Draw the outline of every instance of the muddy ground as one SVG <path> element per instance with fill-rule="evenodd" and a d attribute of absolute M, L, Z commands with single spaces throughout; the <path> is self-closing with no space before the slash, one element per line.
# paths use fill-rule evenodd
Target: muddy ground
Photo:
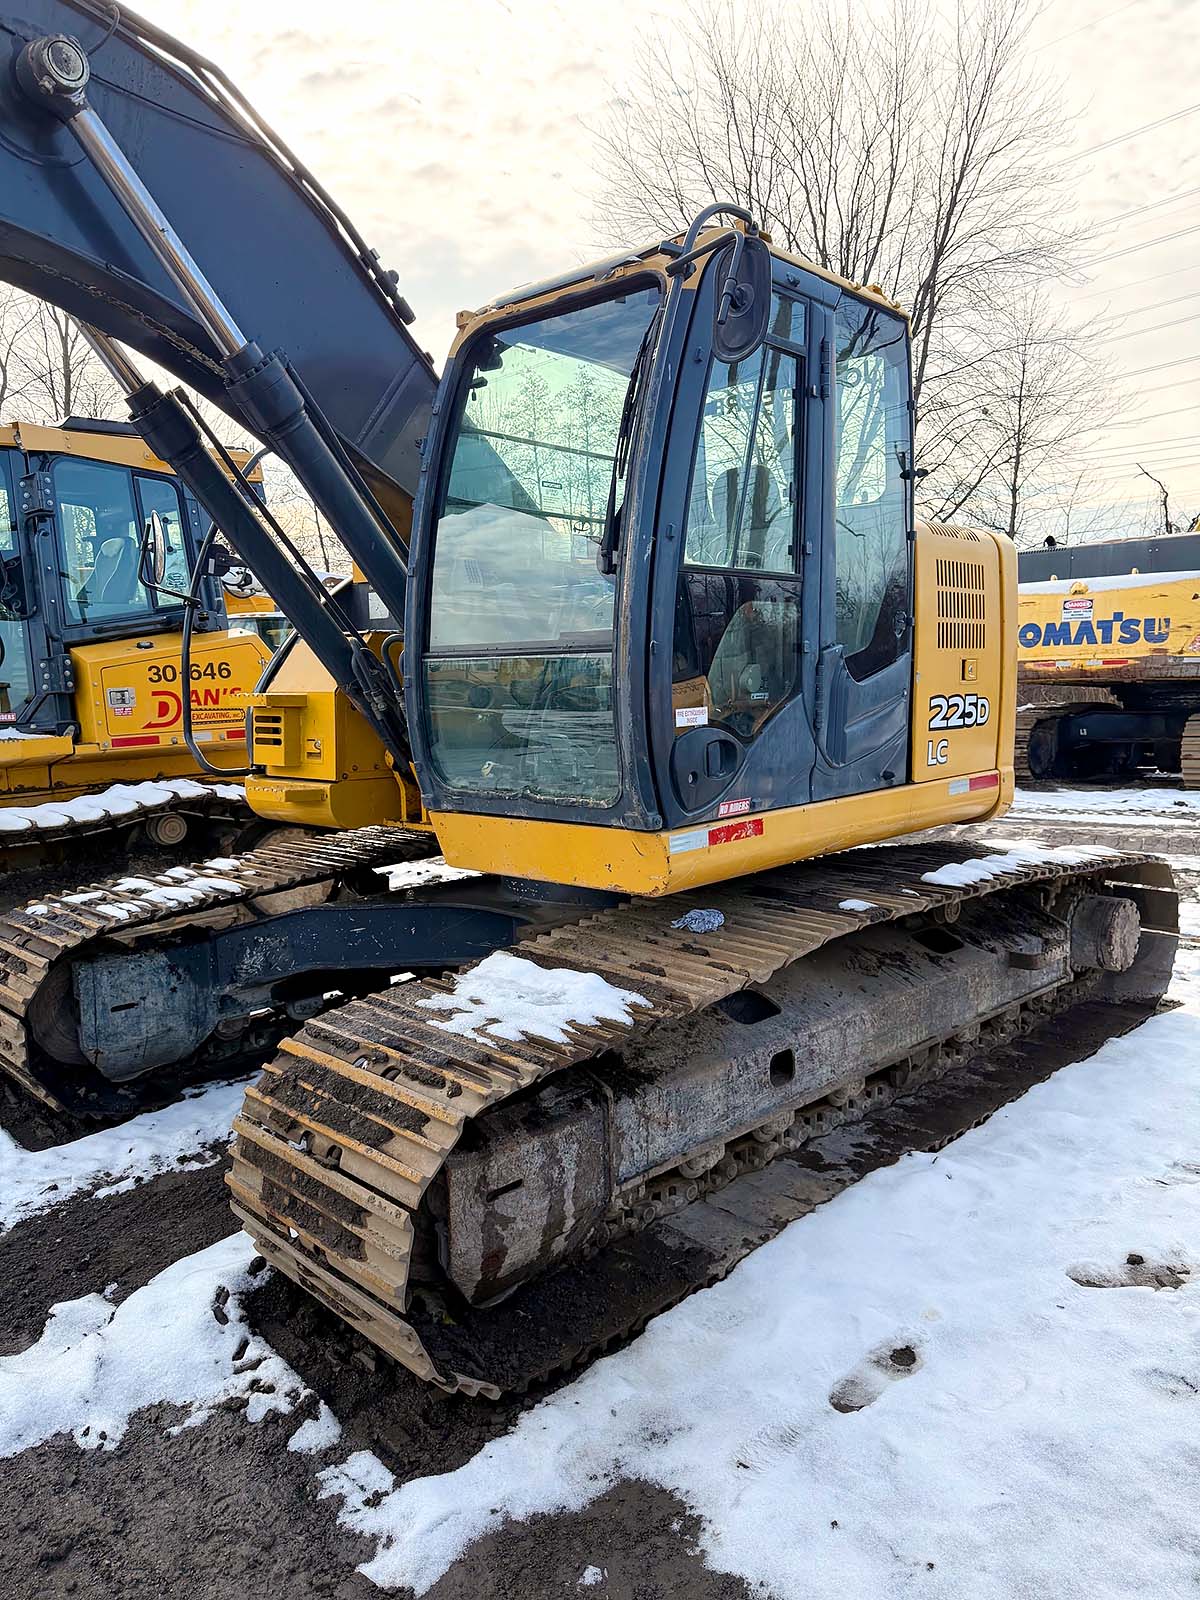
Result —
<path fill-rule="evenodd" d="M 11 1600 L 70 1595 L 86 1600 L 187 1596 L 189 1600 L 304 1600 L 313 1595 L 358 1600 L 381 1593 L 354 1569 L 373 1554 L 373 1545 L 337 1524 L 336 1501 L 317 1498 L 316 1472 L 356 1448 L 371 1448 L 399 1478 L 449 1470 L 511 1426 L 528 1399 L 496 1405 L 443 1396 L 364 1350 L 285 1280 L 269 1275 L 247 1301 L 250 1320 L 337 1414 L 346 1432 L 322 1455 L 300 1455 L 284 1448 L 305 1411 L 248 1425 L 234 1405 L 171 1437 L 172 1409 L 158 1406 L 137 1415 L 119 1449 L 84 1453 L 65 1436 L 0 1464 L 0 1526 L 5 1527 L 3 1594 Z M 499 1527 L 476 1545 L 429 1593 L 437 1600 L 529 1600 L 586 1593 L 602 1600 L 740 1600 L 750 1592 L 741 1582 L 710 1571 L 697 1552 L 695 1520 L 675 1497 L 642 1482 L 620 1483 L 583 1512 Z M 122 1299 L 171 1262 L 235 1231 L 223 1188 L 224 1161 L 217 1152 L 203 1169 L 167 1173 L 110 1198 L 75 1198 L 0 1235 L 0 1356 L 35 1343 L 52 1304 L 114 1285 L 112 1298 Z M 1005 1071 L 1030 1083 L 1097 1047 L 1101 1024 L 1083 1016 L 1009 1050 Z M 1118 826 L 1123 847 L 1167 850 L 1182 858 L 1180 876 L 1194 897 L 1200 878 L 1200 824 L 1123 817 Z M 1007 839 L 1027 835 L 1058 843 L 1117 842 L 1111 816 L 1087 821 L 1006 819 L 984 832 Z M 31 1144 L 45 1142 L 37 1117 L 23 1128 L 19 1109 L 0 1104 L 0 1123 Z M 860 1157 L 860 1171 L 897 1155 L 885 1142 Z M 581 1576 L 591 1567 L 602 1576 L 580 1590 Z"/>

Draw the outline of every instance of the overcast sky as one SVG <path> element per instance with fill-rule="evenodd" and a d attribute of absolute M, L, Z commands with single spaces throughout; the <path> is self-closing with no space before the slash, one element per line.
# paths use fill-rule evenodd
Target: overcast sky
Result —
<path fill-rule="evenodd" d="M 601 241 L 592 207 L 598 179 L 590 129 L 620 88 L 634 30 L 654 24 L 671 29 L 689 8 L 679 0 L 606 0 L 601 6 L 525 0 L 360 0 L 340 6 L 293 0 L 153 0 L 152 18 L 219 61 L 338 198 L 399 279 L 418 316 L 414 331 L 440 365 L 453 333 L 453 312 L 597 253 Z M 1048 0 L 1032 35 L 1038 63 L 1059 77 L 1077 120 L 1072 157 L 1108 140 L 1121 140 L 1079 160 L 1078 207 L 1094 223 L 1146 206 L 1099 242 L 1088 284 L 1065 291 L 1084 311 L 1107 309 L 1126 318 L 1109 350 L 1130 400 L 1121 425 L 1085 447 L 1104 456 L 1103 498 L 1138 520 L 1147 499 L 1133 457 L 1162 470 L 1182 508 L 1200 509 L 1200 99 L 1196 69 L 1200 0 Z M 1192 111 L 1129 139 L 1121 136 L 1191 107 Z"/>

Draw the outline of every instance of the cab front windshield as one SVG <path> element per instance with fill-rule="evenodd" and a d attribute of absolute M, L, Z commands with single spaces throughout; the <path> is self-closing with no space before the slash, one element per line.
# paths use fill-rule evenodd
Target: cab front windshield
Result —
<path fill-rule="evenodd" d="M 612 708 L 612 641 L 615 581 L 599 561 L 610 505 L 619 510 L 625 488 L 615 464 L 632 373 L 645 361 L 661 296 L 655 289 L 635 291 L 485 337 L 463 382 L 435 536 L 428 643 L 424 664 L 433 760 L 447 786 L 483 794 L 517 794 L 596 805 L 614 804 L 619 790 Z"/>

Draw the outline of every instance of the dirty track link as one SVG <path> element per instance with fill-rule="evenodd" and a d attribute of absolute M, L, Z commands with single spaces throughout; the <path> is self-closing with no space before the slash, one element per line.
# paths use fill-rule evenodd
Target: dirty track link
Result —
<path fill-rule="evenodd" d="M 50 894 L 0 915 L 0 1071 L 55 1111 L 96 1118 L 121 1116 L 170 1099 L 183 1084 L 235 1066 L 250 1053 L 260 1060 L 288 1025 L 286 1018 L 267 1014 L 250 1032 L 227 1039 L 217 1038 L 196 1058 L 128 1082 L 113 1082 L 72 1051 L 69 1028 L 57 1047 L 46 1048 L 45 1035 L 71 1006 L 70 964 L 96 952 L 228 925 L 236 917 L 277 910 L 290 896 L 319 896 L 333 891 L 352 874 L 436 852 L 433 836 L 385 826 L 336 833 L 278 836 L 241 856 L 83 885 L 67 894 Z"/>
<path fill-rule="evenodd" d="M 68 893 L 106 869 L 115 874 L 131 857 L 158 870 L 236 848 L 238 840 L 253 832 L 258 821 L 239 785 L 172 780 L 160 783 L 118 784 L 108 790 L 82 796 L 90 814 L 76 816 L 68 802 L 38 801 L 24 807 L 19 796 L 6 796 L 0 807 L 0 916 L 38 895 Z M 57 822 L 18 827 L 15 821 L 30 812 L 56 812 Z M 166 791 L 160 799 L 153 796 L 154 790 Z"/>
<path fill-rule="evenodd" d="M 772 1203 L 783 1220 L 811 1207 L 811 1176 L 785 1157 L 838 1124 L 882 1109 L 979 1051 L 1083 1000 L 1156 1002 L 1170 978 L 1178 911 L 1169 867 L 1142 855 L 1020 863 L 962 889 L 928 882 L 924 875 L 971 853 L 943 845 L 871 849 L 660 902 L 637 902 L 525 940 L 514 951 L 544 968 L 593 972 L 646 998 L 631 1024 L 574 1028 L 566 1041 L 484 1039 L 445 1031 L 446 983 L 427 979 L 347 1004 L 304 1026 L 247 1092 L 228 1178 L 235 1210 L 267 1258 L 375 1345 L 442 1389 L 497 1397 L 577 1363 L 730 1269 L 771 1230 L 739 1210 L 737 1177 L 750 1171 L 780 1173 Z M 678 925 L 689 910 L 721 911 L 724 925 L 700 936 Z M 717 1085 L 721 1136 L 712 1134 L 709 1083 Z M 788 1197 L 789 1168 L 809 1198 Z"/>

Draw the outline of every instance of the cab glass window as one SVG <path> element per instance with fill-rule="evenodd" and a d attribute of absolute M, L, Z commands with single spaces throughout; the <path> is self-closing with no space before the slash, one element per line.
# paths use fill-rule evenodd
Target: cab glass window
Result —
<path fill-rule="evenodd" d="M 166 539 L 167 565 L 164 586 L 174 589 L 186 589 L 188 564 L 178 492 L 171 482 L 139 475 L 136 496 L 134 475 L 118 465 L 61 457 L 52 466 L 60 529 L 60 570 L 68 620 L 78 623 L 155 614 L 155 600 L 140 580 L 139 568 L 142 530 L 151 510 L 158 510 Z M 160 606 L 169 607 L 180 602 L 160 591 Z"/>
<path fill-rule="evenodd" d="M 11 477 L 10 464 L 13 452 L 6 450 L 0 450 L 0 554 L 11 555 L 16 549 L 17 525 L 16 521 L 14 491 Z"/>
<path fill-rule="evenodd" d="M 436 650 L 464 646 L 604 643 L 611 631 L 615 580 L 597 570 L 597 553 L 606 515 L 623 407 L 630 379 L 659 300 L 658 291 L 643 291 L 500 332 L 480 348 L 466 389 L 436 539 L 429 645 Z"/>
<path fill-rule="evenodd" d="M 911 457 L 905 328 L 901 318 L 847 297 L 840 302 L 835 319 L 835 369 L 837 400 L 835 419 L 835 520 L 837 640 L 844 646 L 849 671 L 859 680 L 890 664 L 902 650 L 908 615 L 908 542 L 906 486 L 901 474 Z"/>
<path fill-rule="evenodd" d="M 189 564 L 179 495 L 175 485 L 168 480 L 139 475 L 136 480 L 143 527 L 153 511 L 159 513 L 164 536 L 166 561 L 162 584 L 164 589 L 186 594 L 190 581 Z M 174 595 L 162 594 L 161 603 L 171 604 Z"/>
<path fill-rule="evenodd" d="M 496 332 L 480 342 L 461 392 L 435 538 L 428 646 L 424 666 L 432 759 L 446 786 L 469 793 L 563 800 L 586 806 L 611 806 L 621 791 L 613 718 L 612 647 L 615 577 L 601 569 L 602 541 L 618 543 L 630 430 L 655 335 L 660 295 L 657 290 L 635 290 Z"/>
<path fill-rule="evenodd" d="M 0 576 L 0 726 L 16 722 L 33 693 L 28 631 L 21 585 L 14 571 L 5 570 Z M 0 449 L 0 557 L 15 566 L 12 559 L 18 553 L 14 463 L 17 452 Z"/>
<path fill-rule="evenodd" d="M 709 380 L 689 499 L 685 559 L 688 565 L 712 568 L 790 572 L 794 569 L 793 532 L 796 491 L 795 395 L 797 383 L 797 356 L 767 345 L 741 364 L 714 363 Z"/>

